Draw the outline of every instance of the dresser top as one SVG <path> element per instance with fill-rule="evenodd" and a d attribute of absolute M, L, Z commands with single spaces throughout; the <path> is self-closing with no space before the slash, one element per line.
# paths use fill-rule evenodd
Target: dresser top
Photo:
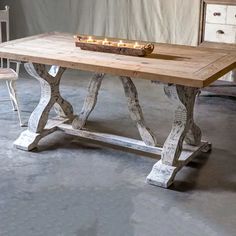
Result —
<path fill-rule="evenodd" d="M 139 78 L 194 87 L 205 87 L 236 67 L 236 54 L 229 53 L 227 50 L 211 50 L 204 48 L 187 46 L 164 44 L 155 44 L 155 48 L 154 53 L 146 57 L 137 57 L 98 52 L 86 51 L 80 49 L 75 46 L 73 35 L 62 33 L 49 33 L 6 42 L 0 45 L 0 57 L 5 58 L 22 61 L 26 61 L 51 65 L 55 65 L 75 69 L 79 69 L 88 71 L 105 73 L 114 75 L 127 76 L 134 78 Z"/>
<path fill-rule="evenodd" d="M 205 41 L 203 42 L 198 46 L 203 47 L 209 48 L 208 49 L 208 50 L 212 49 L 216 49 L 220 51 L 224 51 L 225 53 L 226 49 L 229 53 L 232 53 L 236 55 L 236 44 L 223 43 L 213 42 Z"/>
<path fill-rule="evenodd" d="M 236 5 L 236 0 L 202 0 L 206 3 L 209 4 L 213 4 L 228 5 Z"/>

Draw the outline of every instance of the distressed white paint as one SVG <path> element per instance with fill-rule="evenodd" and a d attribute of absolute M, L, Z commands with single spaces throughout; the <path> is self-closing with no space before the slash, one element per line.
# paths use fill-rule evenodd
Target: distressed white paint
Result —
<path fill-rule="evenodd" d="M 97 99 L 100 87 L 105 74 L 101 73 L 95 73 L 92 78 L 89 85 L 88 90 L 88 94 L 86 98 L 85 99 L 82 110 L 78 116 L 77 115 L 73 121 L 72 125 L 74 129 L 82 129 L 85 125 L 89 117 L 89 116 L 95 107 L 96 103 L 97 103 Z"/>
<path fill-rule="evenodd" d="M 183 165 L 183 162 L 180 161 L 181 155 L 183 155 L 183 148 L 184 142 L 191 146 L 196 147 L 196 150 L 191 154 L 193 155 L 200 150 L 202 146 L 201 139 L 201 131 L 199 127 L 195 124 L 193 116 L 195 98 L 198 92 L 198 89 L 194 88 L 176 85 L 165 85 L 164 89 L 167 96 L 172 100 L 175 105 L 175 114 L 171 132 L 165 142 L 162 150 L 161 159 L 158 163 L 155 164 L 151 172 L 147 178 L 147 182 L 151 183 L 151 184 L 163 187 L 168 187 L 173 181 L 176 174 Z"/>
<path fill-rule="evenodd" d="M 59 68 L 57 72 L 54 76 L 47 72 L 45 65 L 39 64 L 26 63 L 25 68 L 29 74 L 35 78 L 40 82 L 41 88 L 41 97 L 38 105 L 30 116 L 28 124 L 28 130 L 22 133 L 20 137 L 16 140 L 14 144 L 17 148 L 25 150 L 31 150 L 36 147 L 39 140 L 47 134 L 53 132 L 50 130 L 45 130 L 45 127 L 48 121 L 48 116 L 50 111 L 55 104 L 57 107 L 58 116 L 62 118 L 68 118 L 68 120 L 72 121 L 74 117 L 73 113 L 73 109 L 69 102 L 68 102 L 61 97 L 59 89 L 60 80 L 65 68 Z"/>
<path fill-rule="evenodd" d="M 157 141 L 155 136 L 153 132 L 145 125 L 145 123 L 142 110 L 140 104 L 139 105 L 138 94 L 136 88 L 133 82 L 130 77 L 120 77 L 121 80 L 123 85 L 128 104 L 129 112 L 131 117 L 133 121 L 135 121 L 141 137 L 145 144 L 151 146 L 155 146 L 157 145 Z"/>
<path fill-rule="evenodd" d="M 127 98 L 128 106 L 131 118 L 135 121 L 141 137 L 146 145 L 155 146 L 157 145 L 157 142 L 155 136 L 148 127 L 146 127 L 144 120 L 143 115 L 138 99 L 138 94 L 135 86 L 130 77 L 124 77 L 120 77 L 124 88 L 125 94 Z M 73 121 L 72 125 L 74 129 L 82 129 L 85 125 L 91 113 L 96 106 L 98 94 L 101 86 L 102 81 L 105 75 L 103 74 L 95 73 L 90 82 L 88 89 L 88 94 L 84 102 L 83 108 L 79 115 Z"/>
<path fill-rule="evenodd" d="M 146 180 L 149 184 L 161 187 L 166 188 L 173 184 L 176 174 L 185 166 L 195 157 L 202 152 L 208 152 L 211 150 L 211 146 L 212 145 L 207 142 L 202 142 L 200 146 L 195 146 L 185 145 L 181 153 L 180 158 L 179 156 L 178 166 L 172 166 L 164 164 L 163 164 L 162 160 L 160 160 L 153 166 L 152 170 L 148 176 L 147 176 Z"/>
<path fill-rule="evenodd" d="M 127 99 L 131 117 L 137 124 L 139 128 L 140 134 L 144 141 L 141 141 L 115 135 L 95 132 L 87 130 L 76 129 L 70 124 L 74 118 L 72 106 L 61 97 L 59 90 L 60 79 L 65 69 L 56 67 L 48 73 L 45 66 L 46 65 L 26 63 L 25 67 L 29 74 L 36 78 L 41 83 L 41 96 L 39 104 L 31 115 L 29 122 L 28 129 L 21 134 L 14 144 L 17 148 L 28 151 L 37 148 L 38 142 L 45 136 L 59 129 L 69 134 L 84 138 L 140 151 L 161 156 L 161 160 L 155 164 L 151 172 L 147 178 L 147 182 L 151 184 L 167 188 L 173 183 L 176 173 L 201 151 L 210 151 L 211 147 L 207 142 L 201 142 L 201 133 L 200 129 L 195 123 L 193 117 L 193 112 L 195 99 L 198 89 L 190 87 L 175 85 L 165 85 L 165 92 L 170 99 L 174 102 L 176 107 L 174 120 L 172 130 L 163 147 L 156 147 L 156 143 L 155 138 L 149 130 L 144 124 L 144 120 L 141 108 L 139 104 L 137 91 L 132 81 L 129 77 L 121 77 Z M 90 83 L 89 89 L 89 93 L 85 101 L 82 114 L 82 124 L 79 128 L 83 127 L 96 104 L 97 96 L 104 74 L 96 74 Z M 48 116 L 50 109 L 56 104 L 61 109 L 57 109 L 59 117 L 56 119 L 48 121 Z"/>
<path fill-rule="evenodd" d="M 160 147 L 149 146 L 147 145 L 142 141 L 125 137 L 116 135 L 98 132 L 96 132 L 84 129 L 82 130 L 72 128 L 71 125 L 67 124 L 61 124 L 57 127 L 61 130 L 69 134 L 80 137 L 105 143 L 118 146 L 127 148 L 144 152 L 157 155 L 161 155 L 162 148 Z"/>

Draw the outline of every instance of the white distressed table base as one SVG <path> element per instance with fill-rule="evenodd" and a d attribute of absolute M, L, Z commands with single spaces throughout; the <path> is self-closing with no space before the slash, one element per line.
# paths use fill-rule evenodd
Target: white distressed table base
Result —
<path fill-rule="evenodd" d="M 58 130 L 65 132 L 65 133 L 88 139 L 136 150 L 162 157 L 153 167 L 151 172 L 147 177 L 147 183 L 162 187 L 167 188 L 172 184 L 177 173 L 200 152 L 207 152 L 211 150 L 211 144 L 201 141 L 201 130 L 195 123 L 193 114 L 194 110 L 195 98 L 199 90 L 195 88 L 169 84 L 165 85 L 164 90 L 166 94 L 173 102 L 175 106 L 175 114 L 172 129 L 165 142 L 163 147 L 158 147 L 155 135 L 145 124 L 142 110 L 139 104 L 138 95 L 136 88 L 130 77 L 120 77 L 123 85 L 131 118 L 135 121 L 141 137 L 142 141 L 115 135 L 90 131 L 85 129 L 86 122 L 95 107 L 99 90 L 104 76 L 104 74 L 95 74 L 91 81 L 82 111 L 79 116 L 74 117 L 72 105 L 60 96 L 59 86 L 61 77 L 65 69 L 54 66 L 48 73 L 44 65 L 27 63 L 26 66 L 27 71 L 41 83 L 41 97 L 38 105 L 30 117 L 27 131 L 26 129 L 14 143 L 16 148 L 28 151 L 35 149 L 42 138 Z M 58 116 L 56 118 L 49 120 L 48 115 L 53 106 Z"/>
<path fill-rule="evenodd" d="M 211 144 L 203 140 L 199 146 L 193 146 L 186 144 L 183 145 L 182 151 L 178 160 L 177 167 L 168 165 L 162 163 L 162 160 L 160 160 L 154 165 L 152 170 L 150 174 L 148 175 L 147 179 L 147 183 L 161 187 L 168 188 L 173 182 L 176 174 L 185 166 L 195 157 L 202 152 L 209 152 L 211 149 Z M 93 132 L 88 130 L 83 130 L 73 129 L 72 125 L 66 124 L 62 124 L 58 126 L 59 130 L 64 131 L 65 133 L 79 137 L 97 141 L 100 142 L 106 143 L 117 146 L 124 147 L 130 149 L 137 150 L 145 153 L 152 154 L 159 156 L 161 156 L 163 151 L 163 147 L 155 147 L 146 145 L 143 141 L 133 139 L 115 135 L 97 132 Z"/>
<path fill-rule="evenodd" d="M 85 130 L 74 129 L 71 124 L 67 124 L 68 120 L 59 119 L 55 120 L 49 120 L 47 127 L 41 134 L 34 133 L 27 130 L 22 133 L 18 140 L 16 140 L 14 144 L 16 148 L 27 151 L 33 150 L 38 147 L 38 142 L 44 137 L 58 130 L 74 136 L 100 142 L 135 150 L 154 155 L 161 156 L 163 151 L 163 147 L 155 147 L 146 145 L 143 141 L 138 140 L 116 135 Z M 184 144 L 181 154 L 178 161 L 177 167 L 167 165 L 162 163 L 162 160 L 159 160 L 153 167 L 151 173 L 147 177 L 146 181 L 150 184 L 165 188 L 167 188 L 172 184 L 177 173 L 185 166 L 195 157 L 202 152 L 209 152 L 211 149 L 211 145 L 207 142 L 202 141 L 200 146 L 193 146 Z M 28 143 L 28 146 L 22 146 L 22 140 L 24 140 L 24 143 Z"/>
<path fill-rule="evenodd" d="M 48 72 L 45 65 L 39 64 L 26 63 L 25 68 L 28 73 L 39 81 L 41 88 L 41 95 L 39 103 L 31 115 L 29 119 L 28 125 L 28 129 L 22 133 L 18 139 L 14 142 L 14 146 L 20 149 L 29 151 L 37 148 L 38 143 L 42 138 L 55 131 L 58 123 L 62 123 L 74 120 L 73 108 L 69 102 L 62 98 L 59 87 L 61 78 L 66 68 L 62 68 L 53 66 L 53 71 L 52 69 Z M 49 112 L 50 112 L 53 107 L 56 113 L 57 113 L 58 117 L 52 121 L 48 121 Z"/>

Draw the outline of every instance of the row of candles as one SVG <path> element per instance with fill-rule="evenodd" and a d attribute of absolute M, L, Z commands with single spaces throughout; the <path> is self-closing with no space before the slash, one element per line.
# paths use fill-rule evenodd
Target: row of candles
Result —
<path fill-rule="evenodd" d="M 137 42 L 134 43 L 136 44 L 130 44 L 132 43 L 127 44 L 125 43 L 121 40 L 118 42 L 112 42 L 107 40 L 109 39 L 105 38 L 104 40 L 98 40 L 98 41 L 94 39 L 90 36 L 89 36 L 87 40 L 87 43 L 96 43 L 100 44 L 99 43 L 103 45 L 108 45 L 122 47 L 132 47 L 136 49 L 140 49 L 144 46 L 141 45 Z"/>

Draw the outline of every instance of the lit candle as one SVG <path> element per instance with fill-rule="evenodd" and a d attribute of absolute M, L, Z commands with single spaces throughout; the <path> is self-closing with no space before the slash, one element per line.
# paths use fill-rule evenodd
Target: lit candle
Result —
<path fill-rule="evenodd" d="M 89 43 L 94 42 L 94 41 L 90 35 L 87 41 Z"/>
<path fill-rule="evenodd" d="M 118 44 L 118 47 L 124 47 L 125 45 L 126 44 L 122 42 L 124 41 L 120 40 Z"/>
<path fill-rule="evenodd" d="M 111 43 L 107 40 L 107 39 L 106 37 L 102 43 L 103 45 L 107 45 Z"/>
<path fill-rule="evenodd" d="M 135 42 L 134 46 L 135 50 L 137 48 L 141 48 L 141 46 L 137 43 L 139 42 Z"/>

